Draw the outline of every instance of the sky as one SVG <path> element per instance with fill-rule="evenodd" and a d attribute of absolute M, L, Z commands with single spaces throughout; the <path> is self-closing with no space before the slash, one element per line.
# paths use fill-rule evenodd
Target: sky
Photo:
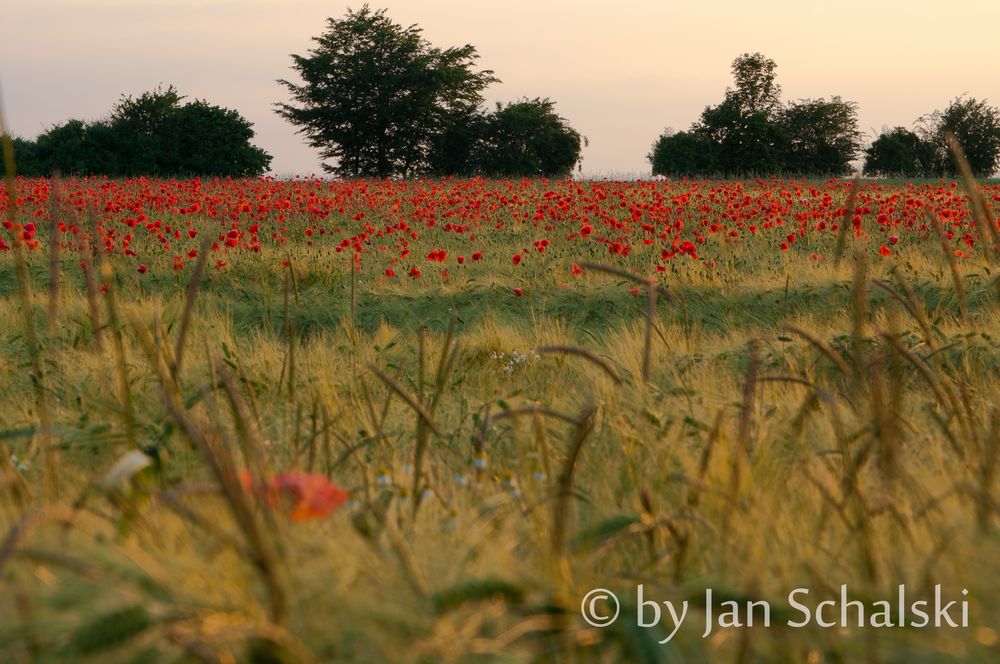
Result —
<path fill-rule="evenodd" d="M 904 126 L 966 93 L 1000 106 L 1000 1 L 964 0 L 953 5 L 921 0 L 756 1 L 590 0 L 371 0 L 369 4 L 402 25 L 418 24 L 427 40 L 440 48 L 470 44 L 478 48 L 480 69 L 492 69 L 501 81 L 485 91 L 487 104 L 545 96 L 554 101 L 558 112 L 589 140 L 582 157 L 583 174 L 595 177 L 636 177 L 650 173 L 646 155 L 664 128 L 686 129 L 706 106 L 718 103 L 731 83 L 730 62 L 741 53 L 758 51 L 775 60 L 784 100 L 837 96 L 859 103 L 860 128 L 872 139 L 883 127 Z M 255 143 L 273 155 L 272 170 L 278 176 L 321 174 L 319 156 L 287 122 L 274 113 L 274 102 L 289 101 L 277 78 L 295 79 L 290 53 L 305 55 L 327 21 L 363 4 L 318 0 L 5 0 L 0 7 L 0 90 L 5 121 L 12 134 L 30 138 L 73 117 L 92 121 L 106 116 L 118 98 L 173 84 L 182 95 L 235 109 L 255 124 Z"/>

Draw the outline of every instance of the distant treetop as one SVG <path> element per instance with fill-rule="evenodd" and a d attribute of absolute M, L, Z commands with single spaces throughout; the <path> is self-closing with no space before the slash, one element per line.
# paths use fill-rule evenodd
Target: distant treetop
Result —
<path fill-rule="evenodd" d="M 658 138 L 648 156 L 654 175 L 692 176 L 773 175 L 843 175 L 851 172 L 851 162 L 860 152 L 862 135 L 858 129 L 857 105 L 834 96 L 830 99 L 802 100 L 783 105 L 780 98 L 781 89 L 776 80 L 776 63 L 758 52 L 737 57 L 731 65 L 735 88 L 727 88 L 723 101 L 716 106 L 708 106 L 686 132 L 667 131 Z"/>
<path fill-rule="evenodd" d="M 568 174 L 579 160 L 581 136 L 554 112 L 554 104 L 547 99 L 526 100 L 498 108 L 493 114 L 481 110 L 484 88 L 498 80 L 491 70 L 476 70 L 477 50 L 471 45 L 441 49 L 430 44 L 417 26 L 404 27 L 393 22 L 384 10 L 374 11 L 367 5 L 340 18 L 328 18 L 326 32 L 312 39 L 317 45 L 305 55 L 292 55 L 294 69 L 303 82 L 278 81 L 289 91 L 292 103 L 276 103 L 276 112 L 293 124 L 322 157 L 336 162 L 323 165 L 324 170 L 342 177 L 411 177 L 427 175 L 518 175 L 559 176 Z"/>
<path fill-rule="evenodd" d="M 144 93 L 137 97 L 123 96 L 114 107 L 107 119 L 94 122 L 71 120 L 48 129 L 34 141 L 15 140 L 15 158 L 21 174 L 44 176 L 56 171 L 66 174 L 97 174 L 120 177 L 148 175 L 164 177 L 185 176 L 222 176 L 245 177 L 260 175 L 268 170 L 272 156 L 250 143 L 254 136 L 252 124 L 235 111 L 200 100 L 185 103 L 173 86 Z"/>

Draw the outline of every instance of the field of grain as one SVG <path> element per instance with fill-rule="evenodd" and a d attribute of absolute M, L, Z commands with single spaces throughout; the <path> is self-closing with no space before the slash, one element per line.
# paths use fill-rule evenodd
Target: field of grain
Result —
<path fill-rule="evenodd" d="M 372 181 L 17 179 L 0 200 L 0 551 L 0 660 L 14 662 L 689 662 L 992 662 L 999 656 L 1000 301 L 997 186 L 947 182 L 751 181 L 584 182 L 532 180 Z M 900 626 L 895 608 L 888 625 L 788 626 L 801 617 L 787 595 L 807 588 L 806 605 L 841 599 L 841 586 L 872 615 L 904 585 L 909 598 L 967 601 L 968 626 Z M 704 628 L 724 601 L 767 601 L 772 625 Z M 667 618 L 652 626 L 634 591 L 639 583 L 650 598 L 690 602 L 689 616 L 675 635 Z M 602 629 L 581 618 L 581 599 L 598 587 L 621 597 L 618 621 Z"/>

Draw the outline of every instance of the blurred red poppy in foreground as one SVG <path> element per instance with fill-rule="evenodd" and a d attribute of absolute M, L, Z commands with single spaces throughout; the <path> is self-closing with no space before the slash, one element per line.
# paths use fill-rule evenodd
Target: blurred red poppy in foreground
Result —
<path fill-rule="evenodd" d="M 289 499 L 292 505 L 289 515 L 292 520 L 299 521 L 326 517 L 348 500 L 348 492 L 331 483 L 324 475 L 295 472 L 287 472 L 281 473 L 265 481 L 255 493 L 254 480 L 248 471 L 242 471 L 240 475 L 241 482 L 246 490 L 261 497 L 273 499 L 278 496 Z"/>

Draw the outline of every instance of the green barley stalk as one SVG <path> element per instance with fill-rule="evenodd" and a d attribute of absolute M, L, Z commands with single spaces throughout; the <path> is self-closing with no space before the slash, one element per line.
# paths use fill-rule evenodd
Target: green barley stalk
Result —
<path fill-rule="evenodd" d="M 655 322 L 657 291 L 657 285 L 654 279 L 649 279 L 647 287 L 647 308 L 646 325 L 644 337 L 643 356 L 642 373 L 643 381 L 647 383 L 650 381 L 652 346 L 652 334 Z"/>
<path fill-rule="evenodd" d="M 59 198 L 59 185 L 60 181 L 58 173 L 53 175 L 50 196 L 49 251 L 49 275 L 47 332 L 50 340 L 55 337 L 57 326 L 59 281 L 60 273 L 59 248 L 59 234 L 58 225 L 60 213 Z"/>
<path fill-rule="evenodd" d="M 443 434 L 425 407 L 412 395 L 408 393 L 393 379 L 378 367 L 373 364 L 369 364 L 368 368 L 379 377 L 388 388 L 402 399 L 437 436 L 444 438 Z"/>
<path fill-rule="evenodd" d="M 843 376 L 850 376 L 852 371 L 840 354 L 836 352 L 830 344 L 813 333 L 807 330 L 803 329 L 791 324 L 785 324 L 782 328 L 803 338 L 811 345 L 818 350 L 832 362 L 837 368 Z"/>
<path fill-rule="evenodd" d="M 987 259 L 996 259 L 1000 250 L 1000 240 L 991 209 L 982 191 L 977 183 L 963 149 L 955 134 L 949 130 L 945 130 L 944 135 L 953 159 L 959 170 L 970 207 L 976 220 L 976 231 L 980 242 L 987 245 L 985 254 Z"/>
<path fill-rule="evenodd" d="M 841 260 L 846 246 L 847 234 L 852 225 L 852 219 L 856 205 L 856 201 L 860 190 L 861 184 L 860 178 L 854 178 L 852 181 L 845 207 L 845 212 L 840 227 L 834 253 L 835 259 L 835 266 L 839 266 Z"/>
<path fill-rule="evenodd" d="M 596 408 L 592 403 L 582 409 L 578 416 L 572 419 L 574 426 L 563 467 L 557 480 L 555 499 L 553 510 L 553 525 L 551 537 L 551 549 L 557 560 L 561 560 L 561 568 L 568 572 L 568 562 L 566 558 L 566 538 L 568 530 L 570 514 L 570 505 L 569 501 L 573 494 L 574 477 L 577 469 L 580 454 L 584 444 L 593 430 Z"/>
<path fill-rule="evenodd" d="M 181 317 L 172 366 L 172 372 L 176 379 L 180 374 L 184 358 L 185 343 L 188 333 L 198 289 L 203 278 L 208 257 L 212 242 L 210 238 L 206 237 L 200 248 L 191 279 L 188 284 L 185 295 L 185 302 Z"/>
<path fill-rule="evenodd" d="M 213 357 L 211 362 L 230 408 L 234 425 L 246 465 L 250 471 L 258 494 L 263 495 L 266 479 L 271 473 L 261 434 L 254 425 L 243 397 L 236 388 L 232 375 L 226 365 L 219 358 Z M 271 502 L 266 499 L 260 502 L 268 531 L 273 532 L 280 551 L 280 545 L 285 539 L 281 522 L 277 519 Z"/>
<path fill-rule="evenodd" d="M 42 356 L 35 327 L 32 289 L 24 249 L 21 242 L 15 239 L 12 243 L 19 289 L 19 297 L 24 320 L 24 329 L 31 369 L 30 375 L 39 423 L 38 436 L 32 441 L 32 447 L 38 446 L 42 453 L 46 491 L 53 499 L 58 498 L 59 489 L 57 476 L 58 455 L 52 443 L 47 393 L 44 381 Z M 5 168 L 5 180 L 8 197 L 8 220 L 13 224 L 16 220 L 16 199 L 15 166 L 12 140 L 7 132 L 0 114 L 0 141 L 2 145 Z"/>
<path fill-rule="evenodd" d="M 536 444 L 540 453 L 542 465 L 542 470 L 546 481 L 552 477 L 552 471 L 550 449 L 541 413 L 537 411 L 534 414 L 533 422 L 536 435 Z"/>
<path fill-rule="evenodd" d="M 572 355 L 586 359 L 606 373 L 616 385 L 621 384 L 622 380 L 610 363 L 593 352 L 584 348 L 570 345 L 549 345 L 536 348 L 534 351 L 541 355 L 549 353 Z"/>
<path fill-rule="evenodd" d="M 947 264 L 949 268 L 955 290 L 959 301 L 960 314 L 963 324 L 967 322 L 967 314 L 966 295 L 964 286 L 955 256 L 949 245 L 947 234 L 937 215 L 931 211 L 927 209 L 927 215 L 939 239 L 941 250 Z"/>
<path fill-rule="evenodd" d="M 156 357 L 153 349 L 147 345 L 146 351 L 153 369 L 160 381 L 161 400 L 173 419 L 209 468 L 221 490 L 234 520 L 244 535 L 248 549 L 252 553 L 249 560 L 257 570 L 267 589 L 270 601 L 270 620 L 279 626 L 287 619 L 288 609 L 287 593 L 280 572 L 279 550 L 272 538 L 265 537 L 249 503 L 248 498 L 238 478 L 235 462 L 229 448 L 219 438 L 219 434 L 205 423 L 198 425 L 192 420 L 181 398 L 178 388 L 161 357 Z"/>
<path fill-rule="evenodd" d="M 752 456 L 753 448 L 752 438 L 753 420 L 753 414 L 757 391 L 757 384 L 761 362 L 759 350 L 759 340 L 753 339 L 749 343 L 747 369 L 743 389 L 737 440 L 739 447 L 748 457 Z"/>
<path fill-rule="evenodd" d="M 102 279 L 106 287 L 105 301 L 107 308 L 109 325 L 111 329 L 115 350 L 119 397 L 123 410 L 123 415 L 126 431 L 126 438 L 130 448 L 137 448 L 136 421 L 132 403 L 131 386 L 129 378 L 123 331 L 118 309 L 115 285 L 115 271 L 103 250 L 100 254 L 100 268 Z"/>
<path fill-rule="evenodd" d="M 415 398 L 409 396 L 395 382 L 373 365 L 372 368 L 388 387 L 402 397 L 417 413 L 413 474 L 412 493 L 413 508 L 412 517 L 415 522 L 422 501 L 424 465 L 428 447 L 428 426 L 438 437 L 444 437 L 433 423 L 433 415 L 444 389 L 448 373 L 457 353 L 457 349 L 452 346 L 458 316 L 453 312 L 445 340 L 440 352 L 434 383 L 434 391 L 429 400 L 425 396 L 426 349 L 425 328 L 421 327 L 418 336 L 418 363 L 417 394 Z"/>
<path fill-rule="evenodd" d="M 294 322 L 290 314 L 290 281 L 294 283 L 294 274 L 289 260 L 287 269 L 288 273 L 284 281 L 283 296 L 284 336 L 286 347 L 286 355 L 281 375 L 278 381 L 278 392 L 280 393 L 282 384 L 286 382 L 287 375 L 288 403 L 293 403 L 295 399 L 295 333 Z M 296 289 L 296 299 L 299 297 Z"/>
<path fill-rule="evenodd" d="M 647 288 L 647 300 L 646 323 L 644 335 L 643 357 L 641 375 L 643 382 L 648 383 L 650 379 L 652 347 L 652 337 L 655 326 L 655 321 L 657 294 L 662 292 L 668 299 L 673 300 L 672 294 L 663 286 L 657 283 L 655 279 L 649 278 L 644 278 L 624 270 L 600 264 L 586 262 L 580 264 L 581 268 L 601 272 L 631 281 Z"/>
<path fill-rule="evenodd" d="M 854 255 L 854 262 L 852 296 L 852 312 L 851 349 L 855 372 L 856 381 L 862 380 L 861 373 L 866 365 L 865 338 L 867 333 L 869 317 L 869 298 L 867 276 L 867 259 L 865 253 L 858 249 Z"/>
<path fill-rule="evenodd" d="M 996 481 L 1000 464 L 1000 411 L 995 406 L 991 413 L 989 430 L 983 448 L 979 472 L 979 484 L 977 494 L 977 522 L 981 533 L 987 533 L 990 529 L 994 513 L 1000 512 L 1000 506 L 993 497 L 993 487 Z"/>
<path fill-rule="evenodd" d="M 97 213 L 92 207 L 89 212 L 90 232 L 84 235 L 79 247 L 86 288 L 86 293 L 91 330 L 94 346 L 98 354 L 103 353 L 103 327 L 100 321 L 100 313 L 98 301 L 98 288 L 94 276 L 95 244 L 94 246 L 97 223 L 96 219 Z"/>

